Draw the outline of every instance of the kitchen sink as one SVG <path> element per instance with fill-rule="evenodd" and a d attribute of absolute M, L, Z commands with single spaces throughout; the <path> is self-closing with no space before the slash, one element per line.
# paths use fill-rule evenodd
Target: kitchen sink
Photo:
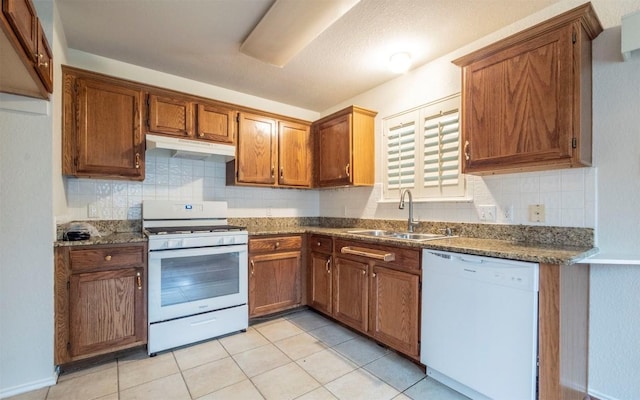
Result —
<path fill-rule="evenodd" d="M 352 230 L 347 233 L 366 236 L 380 237 L 393 238 L 417 241 L 425 241 L 446 238 L 455 237 L 441 234 L 420 233 L 402 232 L 396 232 L 392 231 L 371 229 L 372 230 Z"/>

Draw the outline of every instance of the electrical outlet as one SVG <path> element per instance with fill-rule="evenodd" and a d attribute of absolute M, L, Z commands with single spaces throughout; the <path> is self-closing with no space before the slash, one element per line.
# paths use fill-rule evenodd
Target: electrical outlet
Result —
<path fill-rule="evenodd" d="M 480 205 L 482 206 L 478 206 L 478 213 L 480 221 L 490 222 L 495 221 L 496 221 L 496 206 L 494 205 Z"/>
<path fill-rule="evenodd" d="M 88 204 L 88 218 L 99 218 L 97 206 L 94 204 Z"/>
<path fill-rule="evenodd" d="M 513 223 L 514 219 L 514 209 L 513 205 L 504 205 L 506 206 L 502 206 L 502 215 L 504 222 L 511 223 Z"/>
<path fill-rule="evenodd" d="M 533 204 L 528 206 L 529 214 L 529 221 L 532 222 L 544 222 L 545 220 L 545 209 L 544 204 Z"/>

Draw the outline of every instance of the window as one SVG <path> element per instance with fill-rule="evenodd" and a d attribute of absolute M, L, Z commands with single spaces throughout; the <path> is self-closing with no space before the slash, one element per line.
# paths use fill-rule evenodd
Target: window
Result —
<path fill-rule="evenodd" d="M 384 119 L 384 154 L 386 167 L 383 182 L 383 195 L 385 199 L 398 199 L 401 189 L 411 189 L 414 198 L 452 198 L 465 196 L 465 181 L 460 172 L 460 134 L 459 130 L 460 106 L 460 94 Z"/>

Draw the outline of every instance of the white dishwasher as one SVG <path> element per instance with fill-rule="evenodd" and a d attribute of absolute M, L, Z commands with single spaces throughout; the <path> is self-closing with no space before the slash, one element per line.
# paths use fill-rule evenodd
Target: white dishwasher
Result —
<path fill-rule="evenodd" d="M 422 322 L 421 331 L 421 362 L 426 365 L 428 375 L 473 399 L 514 400 L 536 400 L 537 371 L 538 264 L 439 251 L 423 250 Z"/>

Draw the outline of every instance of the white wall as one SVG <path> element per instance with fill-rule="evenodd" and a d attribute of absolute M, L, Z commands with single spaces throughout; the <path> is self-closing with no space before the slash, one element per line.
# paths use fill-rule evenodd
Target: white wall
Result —
<path fill-rule="evenodd" d="M 638 180 L 640 173 L 640 70 L 640 52 L 635 51 L 630 61 L 622 62 L 620 52 L 620 27 L 605 30 L 593 43 L 594 90 L 593 101 L 596 112 L 594 116 L 594 156 L 599 172 L 599 182 L 597 190 L 598 206 L 598 245 L 603 253 L 628 254 L 632 259 L 640 260 L 640 184 Z M 590 363 L 589 386 L 592 393 L 602 400 L 613 399 L 640 399 L 640 265 L 592 265 L 591 276 L 590 343 Z"/>
<path fill-rule="evenodd" d="M 0 104 L 0 326 L 0 397 L 46 386 L 56 383 L 53 361 L 53 255 L 52 249 L 53 231 L 52 190 L 52 116 L 50 111 L 56 104 L 24 97 L 3 95 Z M 52 38 L 53 2 L 35 2 L 47 37 Z"/>

